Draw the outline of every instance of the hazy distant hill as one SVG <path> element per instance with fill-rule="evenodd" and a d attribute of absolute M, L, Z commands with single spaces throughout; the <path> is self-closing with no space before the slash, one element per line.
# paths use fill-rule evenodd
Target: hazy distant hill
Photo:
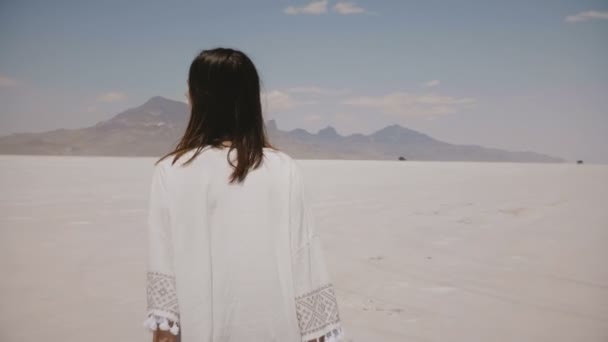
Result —
<path fill-rule="evenodd" d="M 0 137 L 0 154 L 84 155 L 129 156 L 160 156 L 169 151 L 178 141 L 185 129 L 189 115 L 187 104 L 157 96 L 152 98 L 142 105 L 125 111 L 108 120 L 100 122 L 93 126 L 79 129 L 62 129 L 39 133 L 19 133 Z M 283 131 L 278 129 L 274 120 L 268 120 L 266 124 L 271 142 L 280 149 L 296 158 L 307 159 L 384 159 L 395 160 L 402 156 L 408 160 L 465 161 L 559 162 L 563 159 L 532 152 L 515 152 L 470 145 L 455 145 L 439 141 L 425 134 L 397 125 L 390 125 L 369 135 L 353 134 L 346 136 L 339 135 L 333 127 L 329 126 L 314 134 L 302 129 Z"/>

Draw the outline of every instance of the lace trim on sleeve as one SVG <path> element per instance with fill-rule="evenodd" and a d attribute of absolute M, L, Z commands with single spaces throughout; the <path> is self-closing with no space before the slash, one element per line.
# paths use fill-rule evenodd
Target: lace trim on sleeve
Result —
<path fill-rule="evenodd" d="M 296 297 L 296 311 L 299 327 L 302 334 L 302 340 L 307 342 L 318 338 L 322 336 L 326 336 L 326 342 L 337 341 L 344 336 L 343 330 L 340 326 L 340 319 L 337 301 L 333 286 L 331 282 L 312 291 Z"/>
<path fill-rule="evenodd" d="M 144 326 L 152 331 L 158 328 L 162 330 L 170 330 L 174 335 L 178 335 L 179 329 L 178 325 L 179 319 L 179 308 L 175 280 L 174 276 L 158 272 L 149 271 L 147 274 L 147 318 L 144 322 Z M 169 321 L 173 322 L 173 326 L 169 326 Z"/>

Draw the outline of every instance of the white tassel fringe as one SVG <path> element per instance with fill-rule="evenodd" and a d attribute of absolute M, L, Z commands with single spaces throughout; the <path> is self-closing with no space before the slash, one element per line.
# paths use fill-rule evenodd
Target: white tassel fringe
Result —
<path fill-rule="evenodd" d="M 169 330 L 173 335 L 178 335 L 179 331 L 178 323 L 174 321 L 172 326 L 169 326 L 168 319 L 160 316 L 151 314 L 143 323 L 144 327 L 152 331 L 159 329 L 165 331 Z"/>
<path fill-rule="evenodd" d="M 170 332 L 175 335 L 178 335 L 179 331 L 179 326 L 178 328 L 177 322 L 174 322 L 173 326 L 170 328 Z"/>
<path fill-rule="evenodd" d="M 335 328 L 330 332 L 328 332 L 325 336 L 325 342 L 338 342 L 344 339 L 345 335 L 344 330 L 342 327 L 337 327 L 339 328 Z"/>
<path fill-rule="evenodd" d="M 169 330 L 170 328 L 168 321 L 168 319 L 164 318 L 163 317 L 162 322 L 159 326 L 159 329 L 165 331 Z"/>
<path fill-rule="evenodd" d="M 324 335 L 325 339 L 324 341 L 327 342 L 340 342 L 344 340 L 345 336 L 345 332 L 343 328 L 341 327 L 337 327 L 329 331 Z M 317 339 L 311 341 L 313 341 L 317 342 L 320 341 L 318 337 Z M 308 342 L 311 339 L 306 339 L 306 341 L 303 338 L 303 341 Z"/>

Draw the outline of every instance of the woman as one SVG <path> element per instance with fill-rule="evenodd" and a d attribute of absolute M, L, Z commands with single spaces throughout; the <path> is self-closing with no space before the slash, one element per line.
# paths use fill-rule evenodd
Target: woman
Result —
<path fill-rule="evenodd" d="M 185 133 L 173 151 L 156 162 L 151 183 L 148 222 L 147 316 L 144 325 L 153 331 L 153 341 L 210 342 L 263 342 L 338 341 L 344 337 L 334 288 L 329 278 L 299 164 L 287 154 L 273 147 L 267 140 L 260 101 L 260 82 L 255 66 L 245 54 L 237 50 L 218 48 L 202 51 L 192 62 L 189 72 L 187 95 L 191 113 Z"/>

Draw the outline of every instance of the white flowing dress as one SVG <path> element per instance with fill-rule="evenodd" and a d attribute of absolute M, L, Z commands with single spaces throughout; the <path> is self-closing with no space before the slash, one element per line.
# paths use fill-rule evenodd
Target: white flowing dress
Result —
<path fill-rule="evenodd" d="M 186 152 L 175 164 L 171 165 L 173 157 L 168 157 L 154 167 L 150 190 L 148 220 L 148 263 L 146 275 L 147 308 L 144 326 L 150 329 L 169 330 L 183 342 L 297 342 L 314 340 L 323 336 L 327 342 L 343 340 L 345 335 L 341 323 L 335 291 L 328 272 L 302 172 L 298 162 L 283 152 L 264 147 L 264 160 L 258 169 L 251 169 L 243 183 L 228 184 L 232 168 L 228 163 L 229 148 L 212 148 L 207 145 L 189 165 L 181 166 L 195 151 Z M 230 159 L 236 164 L 236 148 L 230 152 Z"/>

